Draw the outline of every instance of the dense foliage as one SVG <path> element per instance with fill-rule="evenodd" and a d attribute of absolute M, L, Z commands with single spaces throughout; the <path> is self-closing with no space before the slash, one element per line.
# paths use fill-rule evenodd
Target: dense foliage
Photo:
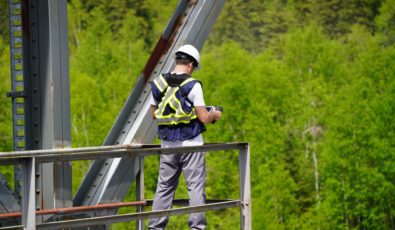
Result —
<path fill-rule="evenodd" d="M 202 69 L 193 75 L 203 82 L 206 103 L 225 107 L 222 121 L 210 126 L 204 136 L 206 142 L 247 141 L 251 143 L 251 158 L 253 229 L 395 229 L 395 0 L 350 0 L 346 1 L 280 0 L 228 0 L 202 52 Z M 73 146 L 96 146 L 101 144 L 120 110 L 154 45 L 176 5 L 178 0 L 130 0 L 126 1 L 104 0 L 97 1 L 69 0 L 68 4 L 72 125 Z M 208 173 L 207 192 L 209 198 L 233 198 L 238 196 L 237 154 L 222 152 L 218 154 L 207 154 Z M 0 151 L 12 150 L 11 104 L 4 94 L 10 89 L 9 54 L 6 19 L 0 22 L 0 131 Z M 209 229 L 239 229 L 239 215 L 237 209 L 208 212 Z M 155 193 L 158 158 L 146 158 L 146 197 L 152 198 Z M 75 191 L 88 168 L 89 162 L 73 162 L 73 190 Z M 186 229 L 187 216 L 171 219 L 169 229 Z M 187 192 L 182 179 L 176 197 L 187 198 Z M 12 181 L 12 168 L 3 168 L 0 172 Z M 134 223 L 114 225 L 114 229 L 133 228 Z M 2 4 L 0 15 L 7 15 Z M 128 200 L 135 199 L 131 190 Z"/>

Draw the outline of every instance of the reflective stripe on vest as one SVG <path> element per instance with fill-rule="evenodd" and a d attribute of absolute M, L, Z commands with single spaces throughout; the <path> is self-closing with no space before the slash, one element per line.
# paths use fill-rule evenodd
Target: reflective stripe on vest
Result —
<path fill-rule="evenodd" d="M 168 84 L 164 78 L 163 75 L 158 76 L 160 77 L 154 79 L 154 83 L 160 91 L 161 92 L 163 92 L 166 88 L 168 85 Z"/>
<path fill-rule="evenodd" d="M 186 113 L 181 105 L 181 101 L 177 98 L 176 94 L 182 86 L 194 80 L 193 78 L 189 78 L 184 81 L 180 86 L 169 86 L 162 75 L 154 80 L 154 83 L 161 92 L 165 91 L 164 96 L 158 106 L 157 110 L 155 110 L 156 121 L 158 125 L 176 125 L 181 123 L 188 124 L 192 120 L 197 118 L 195 110 L 193 107 L 190 113 Z M 167 106 L 169 106 L 176 112 L 165 115 L 164 113 Z"/>

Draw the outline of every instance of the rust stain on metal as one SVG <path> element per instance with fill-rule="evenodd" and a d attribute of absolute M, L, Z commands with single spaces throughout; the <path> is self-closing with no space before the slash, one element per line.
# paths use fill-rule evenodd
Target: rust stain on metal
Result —
<path fill-rule="evenodd" d="M 147 83 L 151 74 L 152 73 L 155 66 L 163 55 L 167 53 L 170 47 L 174 41 L 174 37 L 177 32 L 179 32 L 176 30 L 184 24 L 180 22 L 183 14 L 180 14 L 177 18 L 174 24 L 173 28 L 171 28 L 171 34 L 168 38 L 164 38 L 162 34 L 154 49 L 143 70 L 144 82 Z"/>
<path fill-rule="evenodd" d="M 22 25 L 23 35 L 26 36 L 28 37 L 26 38 L 30 38 L 30 30 L 29 17 L 30 13 L 29 8 L 30 4 L 30 0 L 23 0 L 22 3 L 22 8 L 21 6 L 22 14 Z"/>

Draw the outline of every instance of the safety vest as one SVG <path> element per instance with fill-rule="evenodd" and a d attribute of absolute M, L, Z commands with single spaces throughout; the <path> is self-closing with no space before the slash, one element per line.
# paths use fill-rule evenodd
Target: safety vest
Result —
<path fill-rule="evenodd" d="M 156 122 L 158 126 L 158 136 L 160 139 L 173 141 L 178 140 L 185 140 L 190 139 L 205 131 L 205 127 L 199 120 L 192 102 L 187 97 L 195 84 L 200 82 L 185 74 L 179 74 L 179 75 L 167 73 L 159 76 L 151 83 L 151 85 L 153 96 L 158 105 L 158 107 L 155 112 Z"/>

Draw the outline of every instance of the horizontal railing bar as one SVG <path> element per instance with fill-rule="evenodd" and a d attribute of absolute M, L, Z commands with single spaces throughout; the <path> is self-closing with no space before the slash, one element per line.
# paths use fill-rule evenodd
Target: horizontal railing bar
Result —
<path fill-rule="evenodd" d="M 157 145 L 124 145 L 108 146 L 94 147 L 70 149 L 37 150 L 16 152 L 4 153 L 0 153 L 0 164 L 6 164 L 32 157 L 36 157 L 36 163 L 54 162 L 61 161 L 86 160 L 107 158 L 130 157 L 155 155 L 180 153 L 187 152 L 202 152 L 239 149 L 239 147 L 247 145 L 247 143 L 229 143 L 211 144 L 204 144 L 206 145 L 165 148 L 161 148 Z"/>
<path fill-rule="evenodd" d="M 125 150 L 115 150 L 110 153 L 79 153 L 61 154 L 57 154 L 41 156 L 36 157 L 36 163 L 42 163 L 60 161 L 87 160 L 106 158 L 114 158 L 135 157 L 140 156 L 161 155 L 165 155 L 178 153 L 199 152 L 215 151 L 228 150 L 235 150 L 241 145 L 237 143 L 233 144 L 211 144 L 200 146 L 175 147 L 171 148 L 162 148 L 158 147 L 154 148 L 129 149 Z"/>
<path fill-rule="evenodd" d="M 146 212 L 135 213 L 129 214 L 115 215 L 99 217 L 95 217 L 72 220 L 52 222 L 47 223 L 37 224 L 37 229 L 53 229 L 70 228 L 110 224 L 120 222 L 124 222 L 145 219 L 163 217 L 161 216 L 179 215 L 191 213 L 208 211 L 213 210 L 217 210 L 240 206 L 241 202 L 238 200 L 229 201 L 216 203 L 197 206 L 178 208 L 166 210 Z"/>
<path fill-rule="evenodd" d="M 21 230 L 19 229 L 24 229 L 24 226 L 22 225 L 14 225 L 16 226 L 1 227 L 0 228 L 2 230 L 12 230 L 16 229 Z"/>
<path fill-rule="evenodd" d="M 95 151 L 106 151 L 120 149 L 140 148 L 144 145 L 134 145 L 126 144 L 124 145 L 120 145 L 102 146 L 90 147 L 68 148 L 49 149 L 35 150 L 16 151 L 10 152 L 0 152 L 0 158 L 7 157 L 35 157 L 41 155 L 49 154 L 66 153 L 88 152 Z M 159 147 L 159 145 L 149 145 L 155 147 Z"/>
<path fill-rule="evenodd" d="M 80 212 L 94 210 L 106 209 L 110 209 L 124 207 L 137 206 L 141 206 L 146 205 L 146 201 L 137 201 L 133 202 L 124 202 L 114 203 L 102 204 L 90 206 L 83 206 L 64 208 L 50 209 L 42 210 L 38 210 L 36 211 L 36 215 L 45 215 L 49 214 L 66 213 Z M 0 219 L 9 218 L 16 218 L 21 217 L 22 213 L 23 212 L 14 212 L 12 213 L 0 214 Z"/>

